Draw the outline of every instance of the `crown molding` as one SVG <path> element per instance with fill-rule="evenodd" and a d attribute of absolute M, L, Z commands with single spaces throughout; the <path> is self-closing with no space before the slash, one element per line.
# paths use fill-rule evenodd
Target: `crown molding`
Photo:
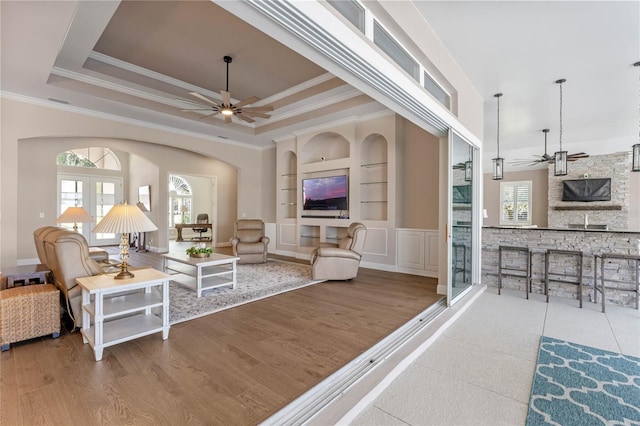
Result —
<path fill-rule="evenodd" d="M 223 144 L 236 146 L 260 151 L 271 148 L 271 146 L 261 147 L 233 140 L 198 132 L 184 130 L 145 121 L 125 117 L 113 114 L 100 112 L 75 106 L 70 104 L 64 104 L 54 101 L 44 100 L 10 92 L 0 91 L 0 98 L 12 100 L 63 111 L 75 113 L 116 122 L 157 130 L 174 134 L 198 138 L 217 142 Z"/>

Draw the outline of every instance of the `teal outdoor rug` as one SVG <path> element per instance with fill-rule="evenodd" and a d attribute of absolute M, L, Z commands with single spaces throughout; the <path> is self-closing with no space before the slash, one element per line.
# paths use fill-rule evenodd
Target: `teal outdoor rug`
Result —
<path fill-rule="evenodd" d="M 590 425 L 640 425 L 640 358 L 629 356 L 542 336 L 532 388 L 526 426 L 543 425 L 581 426 Z"/>

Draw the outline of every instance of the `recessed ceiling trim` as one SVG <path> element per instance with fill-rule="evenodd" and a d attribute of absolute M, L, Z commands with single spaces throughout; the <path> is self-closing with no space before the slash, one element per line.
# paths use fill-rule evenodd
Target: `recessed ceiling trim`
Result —
<path fill-rule="evenodd" d="M 168 76 L 118 59 L 95 51 L 93 51 L 89 54 L 89 58 L 102 63 L 121 69 L 174 86 L 181 88 L 185 90 L 185 95 L 189 92 L 195 91 L 217 100 L 222 100 L 219 92 L 214 92 L 209 90 Z M 238 100 L 233 100 L 235 104 Z"/>
<path fill-rule="evenodd" d="M 346 70 L 370 86 L 427 123 L 442 134 L 446 133 L 450 126 L 443 120 L 426 107 L 422 102 L 347 46 L 330 32 L 308 17 L 292 4 L 285 2 L 257 1 L 247 1 L 246 3 L 312 47 L 337 63 Z M 416 89 L 423 90 L 417 84 Z"/>
<path fill-rule="evenodd" d="M 267 149 L 272 149 L 272 145 L 261 147 L 229 139 L 221 140 L 218 136 L 210 135 L 203 133 L 184 130 L 179 128 L 161 125 L 147 121 L 134 119 L 71 105 L 57 103 L 10 92 L 0 91 L 0 98 L 8 99 L 26 103 L 70 112 L 107 120 L 112 121 L 120 122 L 140 127 L 148 128 L 170 133 L 187 136 L 199 139 L 208 140 L 227 145 L 234 145 L 239 147 L 248 148 L 261 151 Z"/>
<path fill-rule="evenodd" d="M 92 51 L 89 55 L 90 59 L 121 69 L 180 88 L 184 89 L 186 93 L 195 91 L 219 101 L 223 100 L 222 99 L 219 92 L 215 92 L 151 70 L 130 63 L 96 51 Z M 270 104 L 308 89 L 335 78 L 332 74 L 326 73 L 299 84 L 253 104 L 255 106 L 260 106 Z M 240 100 L 232 99 L 233 104 Z"/>

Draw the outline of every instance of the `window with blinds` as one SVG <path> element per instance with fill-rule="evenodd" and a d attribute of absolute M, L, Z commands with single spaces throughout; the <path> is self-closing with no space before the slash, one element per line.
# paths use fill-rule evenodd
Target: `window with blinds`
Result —
<path fill-rule="evenodd" d="M 518 182 L 500 182 L 500 204 L 501 208 L 500 225 L 531 225 L 531 211 L 532 189 L 532 181 L 522 181 Z"/>

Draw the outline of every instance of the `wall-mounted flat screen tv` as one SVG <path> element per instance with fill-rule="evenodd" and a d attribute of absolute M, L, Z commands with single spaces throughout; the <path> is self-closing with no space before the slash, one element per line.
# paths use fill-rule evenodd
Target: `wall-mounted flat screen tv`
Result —
<path fill-rule="evenodd" d="M 348 180 L 346 174 L 337 176 L 314 178 L 303 179 L 302 183 L 303 203 L 303 210 L 348 210 Z"/>
<path fill-rule="evenodd" d="M 582 202 L 605 201 L 611 201 L 611 178 L 597 178 L 595 179 L 565 180 L 563 182 L 563 190 L 562 201 L 577 201 Z"/>

